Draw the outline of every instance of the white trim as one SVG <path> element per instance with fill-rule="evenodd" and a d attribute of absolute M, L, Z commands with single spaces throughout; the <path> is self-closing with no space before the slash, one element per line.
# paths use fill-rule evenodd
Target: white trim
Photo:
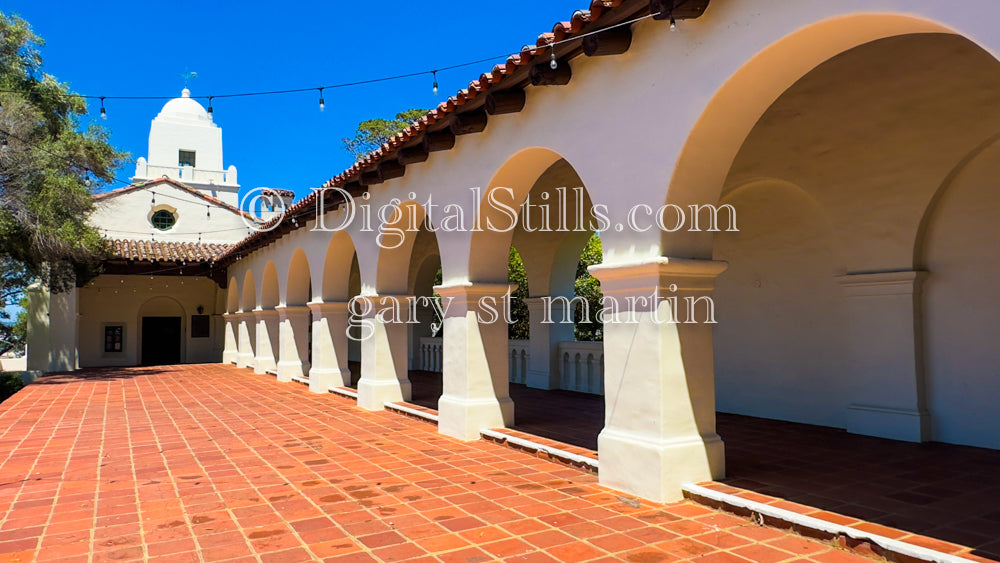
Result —
<path fill-rule="evenodd" d="M 837 524 L 816 518 L 707 488 L 692 483 L 682 484 L 682 490 L 689 493 L 733 506 L 747 509 L 753 512 L 779 519 L 797 525 L 833 534 L 846 536 L 853 539 L 869 541 L 889 551 L 933 563 L 971 563 L 971 560 L 944 553 L 843 525 Z"/>
<path fill-rule="evenodd" d="M 328 392 L 332 393 L 357 400 L 358 396 L 357 392 L 344 388 L 332 386 L 328 388 Z"/>
<path fill-rule="evenodd" d="M 433 414 L 422 411 L 398 403 L 386 401 L 383 405 L 388 408 L 406 413 L 423 419 L 437 423 L 438 421 L 438 416 Z"/>
<path fill-rule="evenodd" d="M 539 451 L 557 457 L 588 466 L 597 472 L 599 465 L 598 460 L 551 447 L 529 440 L 509 435 L 495 430 L 483 429 L 479 432 L 484 436 L 506 441 L 515 445 Z"/>

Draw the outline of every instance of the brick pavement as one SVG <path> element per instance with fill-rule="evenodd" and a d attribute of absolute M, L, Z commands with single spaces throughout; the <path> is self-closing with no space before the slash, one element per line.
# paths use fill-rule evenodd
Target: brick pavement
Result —
<path fill-rule="evenodd" d="M 709 563 L 800 560 L 839 563 L 867 561 L 860 556 L 689 502 L 660 505 L 640 503 L 599 486 L 592 475 L 484 442 L 462 443 L 436 433 L 434 426 L 389 412 L 363 412 L 350 400 L 330 394 L 311 394 L 303 385 L 285 384 L 230 366 L 196 366 L 90 370 L 42 379 L 0 405 L 0 561 L 280 561 L 596 561 L 624 560 L 639 563 L 691 559 Z"/>

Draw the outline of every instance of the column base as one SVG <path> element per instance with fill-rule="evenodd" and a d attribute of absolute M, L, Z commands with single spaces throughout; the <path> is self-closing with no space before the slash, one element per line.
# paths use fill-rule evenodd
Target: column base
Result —
<path fill-rule="evenodd" d="M 236 363 L 237 367 L 241 368 L 254 367 L 254 358 L 252 354 L 244 353 L 239 353 L 237 357 Z"/>
<path fill-rule="evenodd" d="M 271 369 L 271 371 L 275 370 L 275 358 L 268 356 L 270 357 L 266 357 L 256 358 L 254 365 L 254 374 L 264 374 Z"/>
<path fill-rule="evenodd" d="M 235 363 L 237 360 L 238 352 L 234 351 L 224 351 L 222 357 L 222 364 Z"/>
<path fill-rule="evenodd" d="M 598 436 L 600 464 L 599 481 L 602 485 L 657 502 L 671 502 L 683 499 L 681 485 L 724 478 L 725 468 L 724 443 L 715 432 L 707 436 L 679 437 L 669 441 L 650 441 L 606 428 Z"/>
<path fill-rule="evenodd" d="M 317 393 L 326 393 L 331 386 L 336 387 L 345 386 L 349 383 L 350 371 L 345 372 L 339 369 L 312 368 L 309 373 L 309 385 L 310 391 Z"/>
<path fill-rule="evenodd" d="M 438 403 L 438 411 L 439 431 L 443 434 L 467 441 L 480 439 L 480 430 L 487 429 L 503 428 L 514 424 L 514 402 L 508 397 L 501 399 L 491 398 L 472 400 L 442 395 Z"/>
<path fill-rule="evenodd" d="M 846 430 L 851 433 L 912 442 L 923 442 L 930 439 L 930 417 L 928 412 L 855 404 L 848 407 Z"/>
<path fill-rule="evenodd" d="M 293 380 L 293 378 L 302 378 L 309 372 L 309 368 L 308 364 L 297 362 L 282 362 L 278 361 L 276 368 L 278 381 L 289 382 Z"/>
<path fill-rule="evenodd" d="M 373 380 L 362 378 L 358 384 L 358 406 L 367 410 L 374 411 L 383 410 L 385 402 L 409 401 L 412 396 L 412 387 L 409 380 Z"/>

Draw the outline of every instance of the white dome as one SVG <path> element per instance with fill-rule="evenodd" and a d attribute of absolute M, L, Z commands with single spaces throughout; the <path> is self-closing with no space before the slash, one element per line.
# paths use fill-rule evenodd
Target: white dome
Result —
<path fill-rule="evenodd" d="M 182 92 L 181 97 L 173 99 L 167 102 L 157 116 L 156 120 L 164 120 L 188 122 L 198 122 L 208 124 L 212 123 L 212 117 L 200 103 L 190 97 L 190 92 L 186 87 Z"/>

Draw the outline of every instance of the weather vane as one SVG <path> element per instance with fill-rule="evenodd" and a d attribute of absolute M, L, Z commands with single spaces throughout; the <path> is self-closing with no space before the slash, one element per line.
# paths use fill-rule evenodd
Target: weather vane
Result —
<path fill-rule="evenodd" d="M 186 71 L 178 76 L 184 79 L 184 87 L 187 88 L 189 80 L 197 78 L 197 73 L 193 71 L 184 70 Z"/>

